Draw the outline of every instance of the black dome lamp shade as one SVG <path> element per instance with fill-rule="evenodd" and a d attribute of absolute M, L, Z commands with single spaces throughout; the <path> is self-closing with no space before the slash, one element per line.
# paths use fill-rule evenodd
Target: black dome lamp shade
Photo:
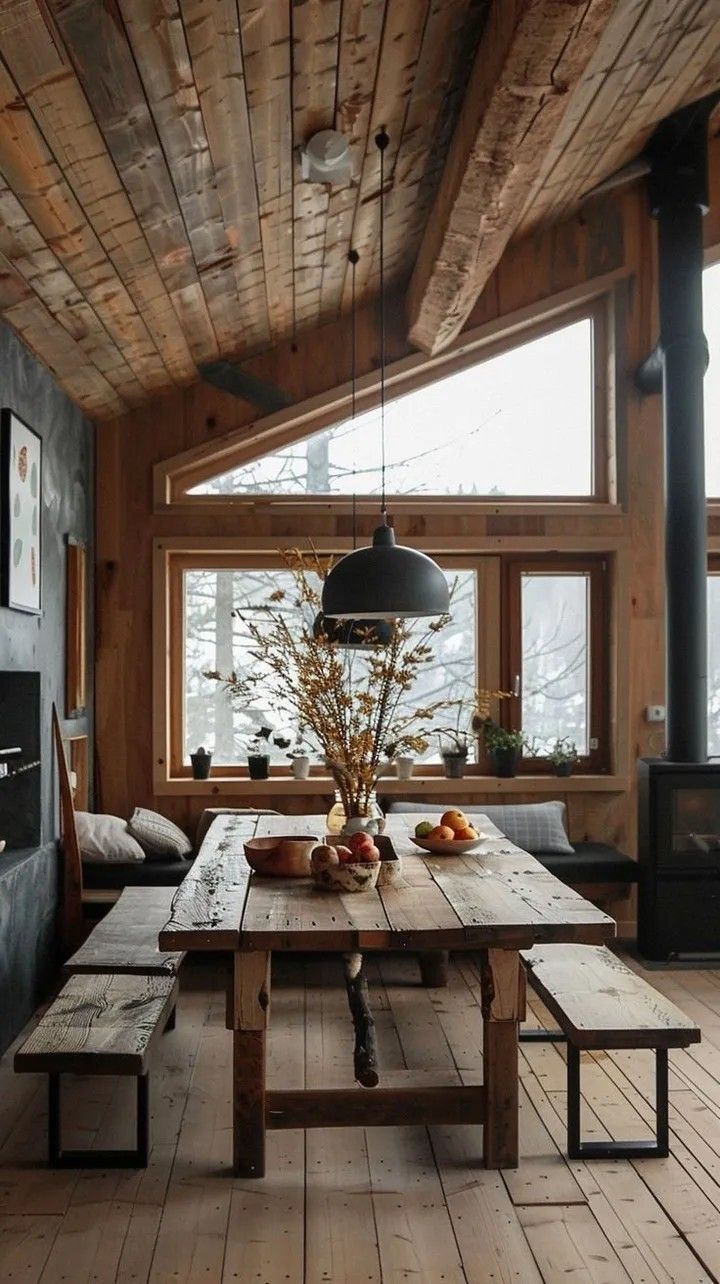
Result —
<path fill-rule="evenodd" d="M 384 154 L 390 140 L 383 127 L 374 139 L 380 153 L 380 251 L 379 255 L 380 317 L 380 393 L 382 464 L 381 524 L 374 531 L 372 544 L 369 548 L 355 549 L 337 562 L 325 579 L 322 596 L 322 611 L 326 616 L 364 620 L 437 616 L 449 611 L 449 591 L 447 581 L 440 567 L 422 552 L 397 544 L 392 526 L 388 523 L 385 493 L 385 355 L 384 238 Z"/>

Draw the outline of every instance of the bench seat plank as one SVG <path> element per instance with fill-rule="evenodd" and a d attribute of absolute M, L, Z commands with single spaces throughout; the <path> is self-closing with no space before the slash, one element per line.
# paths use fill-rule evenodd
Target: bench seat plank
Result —
<path fill-rule="evenodd" d="M 684 1047 L 701 1039 L 700 1029 L 680 1009 L 627 967 L 606 947 L 565 944 L 554 946 L 541 946 L 522 952 L 532 986 L 573 1044 L 580 1049 Z"/>
<path fill-rule="evenodd" d="M 161 951 L 158 946 L 158 934 L 170 916 L 172 900 L 176 889 L 172 887 L 146 887 L 142 888 L 126 888 L 107 915 L 98 922 L 85 942 L 64 964 L 63 971 L 65 976 L 81 973 L 116 973 L 144 974 L 175 977 L 185 954 L 177 951 Z"/>
<path fill-rule="evenodd" d="M 177 980 L 169 977 L 94 974 L 71 977 L 15 1055 L 15 1071 L 31 1072 L 141 1075 L 146 1073 L 152 1048 L 159 1038 L 176 1002 L 178 985 Z"/>

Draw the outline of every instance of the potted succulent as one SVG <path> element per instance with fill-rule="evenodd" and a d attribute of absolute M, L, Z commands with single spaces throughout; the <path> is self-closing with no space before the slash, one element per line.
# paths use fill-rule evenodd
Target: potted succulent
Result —
<path fill-rule="evenodd" d="M 212 753 L 208 751 L 201 745 L 190 756 L 193 778 L 197 780 L 205 780 L 209 778 L 212 761 Z"/>
<path fill-rule="evenodd" d="M 487 720 L 484 727 L 484 734 L 485 744 L 497 777 L 509 778 L 515 776 L 525 743 L 525 738 L 522 732 L 507 730 L 491 720 Z"/>
<path fill-rule="evenodd" d="M 463 778 L 468 756 L 468 738 L 467 733 L 443 727 L 440 732 L 440 751 L 444 766 L 446 779 Z"/>
<path fill-rule="evenodd" d="M 269 773 L 270 758 L 268 750 L 269 740 L 272 729 L 264 726 L 259 728 L 255 735 L 248 743 L 248 767 L 250 778 L 254 780 L 268 779 Z"/>
<path fill-rule="evenodd" d="M 547 755 L 556 776 L 565 777 L 572 775 L 573 769 L 579 758 L 579 754 L 575 743 L 568 738 L 558 738 Z"/>

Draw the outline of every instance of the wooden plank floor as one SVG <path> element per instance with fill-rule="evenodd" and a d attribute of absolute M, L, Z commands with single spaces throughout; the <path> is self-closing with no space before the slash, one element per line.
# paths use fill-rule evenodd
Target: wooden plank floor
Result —
<path fill-rule="evenodd" d="M 562 1045 L 522 1045 L 521 1168 L 501 1175 L 480 1169 L 481 1131 L 473 1128 L 335 1129 L 269 1134 L 268 1177 L 259 1183 L 230 1176 L 230 1038 L 224 1027 L 224 1000 L 217 971 L 208 963 L 185 965 L 177 1029 L 165 1036 L 152 1094 L 153 1150 L 146 1172 L 50 1172 L 44 1167 L 46 1107 L 43 1079 L 11 1072 L 11 1051 L 0 1062 L 0 1282 L 61 1284 L 252 1284 L 426 1284 L 537 1284 L 541 1281 L 580 1284 L 697 1284 L 720 1280 L 720 971 L 652 971 L 648 979 L 702 1025 L 704 1043 L 671 1055 L 672 1155 L 668 1160 L 567 1162 L 564 1157 L 565 1084 Z M 471 958 L 455 959 L 448 990 L 423 990 L 412 958 L 383 956 L 369 967 L 385 1082 L 401 1082 L 409 1071 L 437 1080 L 479 1081 L 482 1060 L 478 973 Z M 335 1086 L 349 1083 L 353 1045 L 339 960 L 283 959 L 275 970 L 269 1077 L 276 1086 Z M 584 1136 L 634 1138 L 650 1134 L 654 1083 L 651 1053 L 619 1052 L 583 1056 Z M 98 1078 L 69 1081 L 66 1098 L 68 1145 L 129 1145 L 132 1133 L 132 1084 Z M 531 995 L 533 1023 L 547 1020 L 541 1004 Z"/>

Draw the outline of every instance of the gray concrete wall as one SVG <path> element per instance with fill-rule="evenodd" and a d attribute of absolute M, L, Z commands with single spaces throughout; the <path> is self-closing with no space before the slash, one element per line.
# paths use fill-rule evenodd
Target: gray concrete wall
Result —
<path fill-rule="evenodd" d="M 54 962 L 54 927 L 57 904 L 57 798 L 51 739 L 51 704 L 55 701 L 62 716 L 64 709 L 65 656 L 66 541 L 68 534 L 89 542 L 88 572 L 92 575 L 92 544 L 94 521 L 94 429 L 7 326 L 0 324 L 0 406 L 10 407 L 43 438 L 42 573 L 42 616 L 36 617 L 0 607 L 0 670 L 39 670 L 41 674 L 42 790 L 41 844 L 38 849 L 0 855 L 0 1052 L 5 1048 L 33 1011 L 52 973 Z M 90 687 L 89 716 L 66 724 L 69 732 L 92 734 L 92 691 Z M 91 581 L 89 589 L 88 643 L 93 638 Z"/>

